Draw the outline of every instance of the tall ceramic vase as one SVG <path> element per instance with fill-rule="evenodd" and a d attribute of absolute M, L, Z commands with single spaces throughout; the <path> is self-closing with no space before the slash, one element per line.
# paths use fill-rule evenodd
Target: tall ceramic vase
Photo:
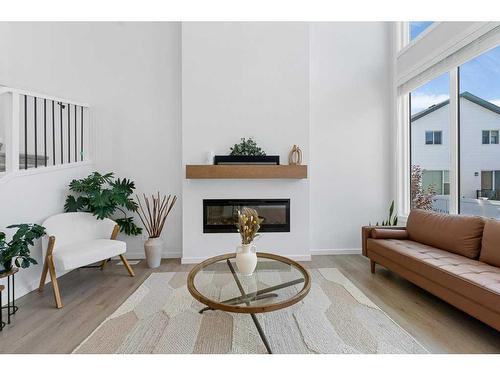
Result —
<path fill-rule="evenodd" d="M 145 243 L 144 248 L 145 246 L 145 251 L 147 263 L 149 268 L 156 268 L 160 266 L 162 254 L 163 242 L 159 237 L 154 238 L 149 238 Z"/>
<path fill-rule="evenodd" d="M 257 263 L 257 256 L 253 244 L 243 244 L 237 247 L 236 256 L 236 262 L 238 269 L 242 275 L 248 276 L 252 275 L 256 267 Z"/>

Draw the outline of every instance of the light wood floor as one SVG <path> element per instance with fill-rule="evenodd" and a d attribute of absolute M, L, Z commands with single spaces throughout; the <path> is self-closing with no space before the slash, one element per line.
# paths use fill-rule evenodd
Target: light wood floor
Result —
<path fill-rule="evenodd" d="M 113 262 L 103 271 L 92 269 L 82 269 L 74 271 L 60 278 L 64 308 L 57 310 L 54 306 L 51 286 L 49 284 L 43 294 L 32 292 L 17 300 L 19 310 L 13 319 L 13 323 L 0 332 L 0 353 L 69 353 L 82 341 L 136 289 L 151 273 L 143 261 L 134 267 L 136 278 L 128 277 L 125 269 Z M 315 256 L 312 261 L 303 263 L 309 268 L 336 267 L 396 322 L 405 329 L 432 353 L 500 353 L 500 333 L 399 277 L 395 274 L 379 266 L 375 275 L 370 274 L 368 260 L 360 255 L 339 255 L 337 256 Z M 155 272 L 176 271 L 188 271 L 192 266 L 181 265 L 179 260 L 164 260 L 160 268 Z"/>

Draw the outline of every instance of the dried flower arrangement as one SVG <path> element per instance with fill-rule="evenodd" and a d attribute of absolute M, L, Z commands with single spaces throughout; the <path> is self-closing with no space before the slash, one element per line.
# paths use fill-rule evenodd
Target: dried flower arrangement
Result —
<path fill-rule="evenodd" d="M 264 219 L 259 218 L 257 211 L 255 209 L 244 207 L 241 212 L 238 209 L 238 221 L 236 225 L 240 234 L 242 240 L 242 244 L 245 245 L 251 244 L 258 235 L 258 231 L 263 220 Z"/>
<path fill-rule="evenodd" d="M 171 195 L 160 197 L 159 191 L 156 196 L 154 195 L 151 196 L 151 204 L 148 197 L 144 193 L 143 196 L 146 210 L 144 210 L 141 200 L 136 194 L 136 196 L 139 209 L 138 212 L 140 219 L 148 233 L 150 238 L 156 238 L 160 237 L 162 231 L 166 220 L 177 199 L 178 198 L 174 195 L 172 199 Z"/>

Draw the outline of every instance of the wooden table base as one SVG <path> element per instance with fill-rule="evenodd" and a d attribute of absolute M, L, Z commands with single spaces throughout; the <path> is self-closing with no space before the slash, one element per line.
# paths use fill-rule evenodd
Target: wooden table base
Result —
<path fill-rule="evenodd" d="M 279 296 L 275 293 L 270 292 L 281 289 L 304 282 L 304 278 L 301 278 L 284 283 L 275 286 L 262 289 L 252 293 L 247 294 L 244 290 L 231 262 L 228 258 L 226 261 L 229 268 L 241 294 L 241 296 L 232 298 L 221 302 L 222 304 L 237 305 L 245 303 L 249 307 L 251 301 L 260 300 Z M 255 314 L 251 313 L 251 317 L 258 332 L 267 350 L 268 354 L 272 354 L 272 351 L 266 336 Z M 215 309 L 209 307 L 205 307 L 198 312 L 201 314 L 206 311 Z"/>

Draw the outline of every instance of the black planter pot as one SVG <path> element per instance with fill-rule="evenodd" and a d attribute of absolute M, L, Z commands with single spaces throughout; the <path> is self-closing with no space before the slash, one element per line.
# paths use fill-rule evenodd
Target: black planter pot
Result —
<path fill-rule="evenodd" d="M 1 264 L 0 265 L 0 274 L 8 272 L 12 269 L 12 259 L 9 261 L 5 262 Z"/>
<path fill-rule="evenodd" d="M 275 155 L 269 156 L 268 155 L 262 156 L 251 156 L 239 155 L 235 156 L 231 155 L 216 155 L 214 158 L 214 165 L 229 164 L 260 164 L 279 165 L 280 163 L 279 159 L 279 155 Z"/>

